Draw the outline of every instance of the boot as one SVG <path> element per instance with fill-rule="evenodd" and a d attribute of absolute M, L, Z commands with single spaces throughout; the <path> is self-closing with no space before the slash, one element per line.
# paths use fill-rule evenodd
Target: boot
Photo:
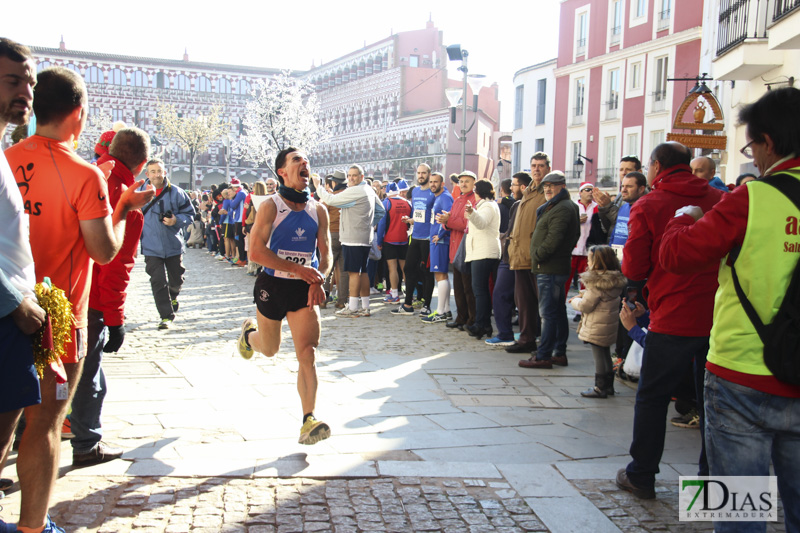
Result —
<path fill-rule="evenodd" d="M 615 373 L 612 371 L 605 374 L 605 378 L 604 387 L 605 393 L 609 396 L 615 395 L 614 385 L 615 377 Z"/>
<path fill-rule="evenodd" d="M 607 394 L 605 388 L 605 382 L 606 374 L 595 374 L 595 386 L 581 393 L 581 397 L 592 398 L 607 398 Z"/>

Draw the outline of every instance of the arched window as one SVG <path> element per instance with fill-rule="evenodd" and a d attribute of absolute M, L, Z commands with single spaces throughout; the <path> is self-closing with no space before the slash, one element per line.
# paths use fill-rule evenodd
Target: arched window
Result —
<path fill-rule="evenodd" d="M 87 68 L 84 76 L 85 83 L 104 83 L 105 77 L 103 73 L 97 66 L 92 66 Z"/>
<path fill-rule="evenodd" d="M 175 88 L 179 90 L 182 90 L 186 91 L 190 90 L 191 86 L 190 80 L 187 76 L 183 74 L 179 74 L 176 79 Z"/>
<path fill-rule="evenodd" d="M 251 91 L 251 87 L 249 82 L 246 80 L 239 80 L 237 90 L 239 94 L 247 94 L 249 95 Z"/>
<path fill-rule="evenodd" d="M 148 79 L 146 74 L 140 70 L 132 72 L 131 79 L 132 85 L 136 87 L 148 87 Z"/>
<path fill-rule="evenodd" d="M 217 81 L 217 93 L 228 94 L 232 93 L 231 85 L 229 80 L 225 78 L 219 78 Z"/>
<path fill-rule="evenodd" d="M 211 82 L 208 78 L 204 76 L 197 77 L 197 90 L 200 92 L 212 92 L 212 86 Z"/>
<path fill-rule="evenodd" d="M 127 77 L 125 73 L 121 70 L 116 68 L 111 70 L 107 81 L 109 84 L 120 85 L 124 86 L 127 85 Z"/>
<path fill-rule="evenodd" d="M 80 74 L 80 69 L 75 65 L 71 63 L 67 63 L 69 64 L 65 64 L 64 67 L 77 73 Z"/>
<path fill-rule="evenodd" d="M 156 88 L 163 89 L 169 89 L 169 78 L 162 72 L 156 72 Z"/>
<path fill-rule="evenodd" d="M 43 61 L 37 64 L 37 72 L 40 72 L 45 69 L 51 66 L 51 63 L 48 61 Z"/>

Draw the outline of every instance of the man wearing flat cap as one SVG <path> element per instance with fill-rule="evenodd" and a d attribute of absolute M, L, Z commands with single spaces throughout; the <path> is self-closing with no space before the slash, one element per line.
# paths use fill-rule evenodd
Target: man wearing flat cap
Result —
<path fill-rule="evenodd" d="M 527 368 L 540 368 L 549 369 L 554 365 L 567 366 L 566 348 L 569 331 L 569 327 L 566 313 L 566 294 L 564 287 L 570 273 L 572 252 L 580 236 L 580 224 L 578 207 L 571 199 L 566 187 L 565 175 L 559 171 L 553 171 L 545 176 L 542 182 L 546 202 L 536 210 L 536 223 L 530 246 L 532 265 L 531 271 L 535 274 L 539 297 L 539 310 L 542 320 L 541 339 L 537 350 L 529 359 L 520 361 L 518 365 Z"/>

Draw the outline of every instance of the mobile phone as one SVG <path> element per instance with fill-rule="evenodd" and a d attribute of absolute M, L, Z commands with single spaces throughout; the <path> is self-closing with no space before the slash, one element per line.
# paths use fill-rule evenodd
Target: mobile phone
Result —
<path fill-rule="evenodd" d="M 626 305 L 632 310 L 636 310 L 636 300 L 638 296 L 638 289 L 634 288 L 628 288 L 626 298 Z"/>

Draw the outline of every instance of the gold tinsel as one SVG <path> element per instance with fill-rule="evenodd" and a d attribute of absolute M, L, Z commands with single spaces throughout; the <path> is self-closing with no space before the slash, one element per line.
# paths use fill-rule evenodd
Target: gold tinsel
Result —
<path fill-rule="evenodd" d="M 53 341 L 53 349 L 43 347 L 42 340 L 45 327 L 33 335 L 34 364 L 41 380 L 45 368 L 66 354 L 65 345 L 71 341 L 71 334 L 73 319 L 72 307 L 63 290 L 48 285 L 44 283 L 37 283 L 34 289 L 38 299 L 39 306 L 45 310 L 50 319 Z"/>

